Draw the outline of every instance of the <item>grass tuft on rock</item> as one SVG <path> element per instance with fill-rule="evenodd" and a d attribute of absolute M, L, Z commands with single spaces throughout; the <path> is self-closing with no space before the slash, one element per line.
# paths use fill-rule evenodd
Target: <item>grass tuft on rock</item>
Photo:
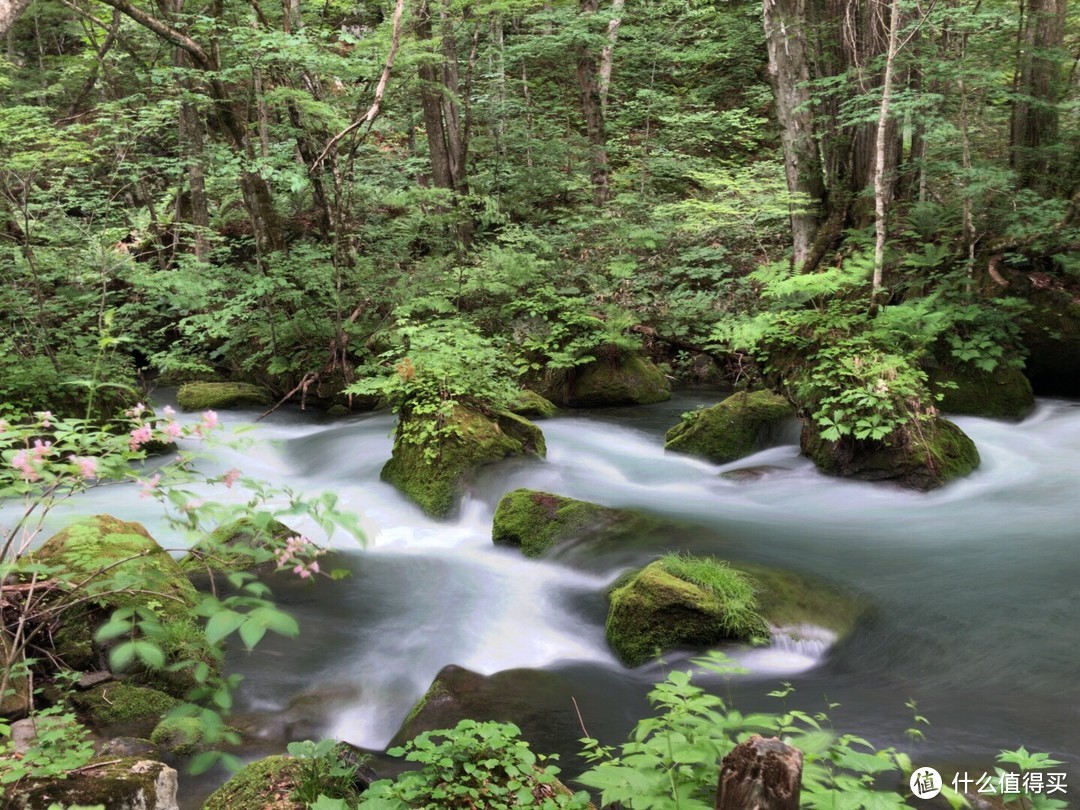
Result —
<path fill-rule="evenodd" d="M 667 572 L 684 581 L 697 586 L 713 594 L 722 602 L 724 609 L 721 620 L 722 625 L 733 638 L 762 638 L 762 628 L 765 627 L 764 638 L 768 637 L 767 627 L 759 609 L 756 584 L 748 575 L 729 567 L 726 562 L 712 558 L 702 558 L 686 553 L 672 553 L 661 558 L 660 563 Z"/>

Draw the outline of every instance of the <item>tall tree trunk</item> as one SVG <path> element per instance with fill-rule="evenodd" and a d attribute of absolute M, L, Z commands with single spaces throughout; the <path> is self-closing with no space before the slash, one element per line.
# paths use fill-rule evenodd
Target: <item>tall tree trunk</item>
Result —
<path fill-rule="evenodd" d="M 587 44 L 578 47 L 576 72 L 581 98 L 582 110 L 590 152 L 591 181 L 593 188 L 594 203 L 599 207 L 605 205 L 610 198 L 609 170 L 603 112 L 599 92 L 597 58 Z M 597 14 L 598 9 L 598 0 L 581 0 L 580 9 L 586 17 Z"/>
<path fill-rule="evenodd" d="M 18 18 L 30 4 L 31 0 L 0 0 L 0 36 L 6 36 Z"/>
<path fill-rule="evenodd" d="M 599 72 L 599 86 L 598 90 L 602 114 L 606 115 L 608 98 L 613 68 L 614 47 L 617 41 L 625 0 L 612 0 L 612 19 L 608 22 L 607 33 L 608 42 L 602 50 Z"/>
<path fill-rule="evenodd" d="M 887 237 L 887 217 L 886 206 L 890 199 L 891 184 L 886 182 L 888 130 L 893 77 L 898 46 L 899 15 L 898 0 L 891 0 L 889 16 L 889 29 L 886 61 L 875 143 L 874 193 L 875 205 L 875 244 L 872 286 L 872 303 L 878 303 L 883 287 L 884 250 Z"/>
<path fill-rule="evenodd" d="M 763 0 L 763 19 L 769 62 L 769 73 L 774 95 L 777 115 L 780 124 L 786 176 L 789 192 L 797 197 L 790 214 L 794 251 L 794 266 L 801 267 L 809 256 L 820 221 L 820 207 L 825 203 L 825 187 L 817 144 L 814 135 L 814 116 L 808 84 L 810 78 L 804 29 L 805 23 L 805 0 Z"/>
<path fill-rule="evenodd" d="M 1059 127 L 1058 105 L 1063 90 L 1062 73 L 1058 55 L 1063 45 L 1067 0 L 1027 0 L 1027 10 L 1011 125 L 1011 162 L 1022 187 L 1053 185 L 1054 162 L 1048 152 L 1058 143 Z"/>

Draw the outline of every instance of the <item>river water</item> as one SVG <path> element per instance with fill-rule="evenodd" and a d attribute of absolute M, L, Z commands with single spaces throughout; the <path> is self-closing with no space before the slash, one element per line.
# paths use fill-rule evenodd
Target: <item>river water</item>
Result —
<path fill-rule="evenodd" d="M 221 451 L 208 463 L 309 492 L 331 490 L 363 518 L 367 546 L 334 536 L 335 562 L 354 571 L 344 582 L 310 584 L 277 579 L 276 593 L 302 623 L 303 637 L 293 641 L 270 639 L 253 653 L 232 655 L 232 666 L 247 677 L 239 705 L 265 733 L 272 749 L 283 736 L 332 735 L 372 749 L 382 749 L 442 666 L 456 664 L 486 675 L 524 668 L 544 671 L 543 679 L 518 677 L 517 711 L 531 727 L 534 747 L 560 753 L 569 772 L 580 732 L 573 697 L 591 734 L 615 745 L 648 709 L 644 693 L 671 668 L 690 666 L 684 655 L 628 671 L 613 656 L 604 642 L 605 587 L 622 571 L 670 550 L 687 550 L 809 573 L 855 590 L 873 606 L 851 636 L 828 649 L 821 642 L 731 652 L 750 672 L 718 687 L 741 709 L 780 709 L 766 694 L 784 679 L 796 687 L 786 704 L 818 712 L 831 701 L 834 727 L 910 751 L 917 765 L 935 765 L 943 772 L 986 769 L 998 750 L 1023 745 L 1061 758 L 1080 792 L 1080 403 L 1043 399 L 1034 414 L 1018 425 L 973 418 L 955 420 L 977 443 L 983 463 L 975 474 L 929 495 L 824 477 L 799 455 L 794 428 L 781 445 L 723 467 L 663 451 L 663 433 L 689 408 L 718 401 L 717 392 L 694 392 L 656 406 L 570 413 L 541 422 L 548 446 L 547 460 L 510 460 L 483 470 L 470 485 L 457 517 L 444 522 L 430 520 L 378 477 L 391 449 L 392 416 L 372 413 L 333 422 L 298 413 L 277 413 L 251 430 L 247 449 Z M 490 544 L 493 508 L 503 493 L 518 487 L 538 489 L 613 506 L 644 509 L 683 522 L 666 537 L 599 550 L 584 542 L 539 562 Z M 145 521 L 153 532 L 165 534 L 150 503 L 112 491 L 95 494 L 77 507 Z M 910 698 L 930 721 L 925 741 L 912 746 L 903 733 L 911 724 Z M 746 467 L 765 467 L 764 474 L 740 481 L 720 477 L 723 472 Z M 231 412 L 224 421 L 231 427 L 249 422 L 253 413 Z M 514 674 L 499 682 L 513 692 Z"/>

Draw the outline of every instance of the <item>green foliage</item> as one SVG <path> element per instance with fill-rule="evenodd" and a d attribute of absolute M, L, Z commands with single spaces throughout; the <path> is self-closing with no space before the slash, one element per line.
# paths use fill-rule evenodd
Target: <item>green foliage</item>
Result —
<path fill-rule="evenodd" d="M 518 807 L 554 808 L 585 808 L 588 804 L 587 793 L 570 794 L 556 779 L 559 769 L 548 763 L 556 758 L 534 754 L 526 742 L 519 738 L 520 730 L 512 724 L 463 720 L 452 730 L 424 732 L 401 748 L 390 749 L 388 753 L 420 764 L 420 769 L 402 774 L 396 781 L 379 780 L 366 791 L 357 810 L 389 810 L 485 807 L 494 810 Z"/>
<path fill-rule="evenodd" d="M 309 740 L 290 743 L 287 748 L 289 755 L 301 761 L 296 785 L 290 798 L 305 805 L 318 807 L 318 801 L 356 799 L 356 792 L 353 781 L 358 765 L 345 762 L 339 756 L 339 743 L 333 740 L 325 739 L 317 742 Z"/>
<path fill-rule="evenodd" d="M 762 620 L 756 595 L 756 586 L 752 579 L 745 574 L 730 568 L 725 562 L 705 557 L 697 557 L 688 553 L 674 553 L 662 556 L 659 562 L 667 572 L 678 578 L 703 588 L 719 598 L 723 606 L 723 625 L 732 637 L 752 636 L 760 631 Z"/>
<path fill-rule="evenodd" d="M 35 713 L 33 717 L 36 733 L 33 743 L 26 752 L 16 756 L 14 745 L 10 738 L 12 727 L 0 719 L 0 785 L 10 785 L 25 779 L 64 779 L 69 771 L 83 767 L 95 756 L 94 746 L 89 729 L 80 723 L 74 713 L 62 705 L 58 704 Z"/>

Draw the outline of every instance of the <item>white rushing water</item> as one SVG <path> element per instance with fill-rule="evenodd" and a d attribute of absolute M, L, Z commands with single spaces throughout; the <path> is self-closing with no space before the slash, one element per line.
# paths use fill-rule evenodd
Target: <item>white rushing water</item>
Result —
<path fill-rule="evenodd" d="M 770 648 L 732 651 L 749 673 L 732 687 L 739 701 L 754 706 L 779 678 L 790 679 L 807 707 L 821 708 L 823 697 L 842 704 L 836 726 L 871 736 L 881 745 L 905 745 L 902 732 L 911 720 L 904 699 L 915 698 L 933 723 L 926 753 L 963 762 L 1023 743 L 1080 765 L 1080 697 L 1076 645 L 1080 638 L 1080 406 L 1050 399 L 1020 425 L 970 418 L 956 420 L 978 445 L 983 463 L 974 475 L 926 495 L 824 477 L 788 443 L 722 467 L 663 451 L 662 436 L 684 410 L 716 398 L 700 394 L 657 406 L 599 413 L 577 412 L 541 422 L 548 445 L 547 460 L 507 460 L 477 475 L 455 519 L 433 522 L 378 477 L 391 449 L 392 416 L 379 414 L 312 423 L 305 414 L 278 414 L 252 429 L 247 449 L 218 452 L 207 464 L 213 472 L 239 466 L 244 473 L 305 492 L 332 491 L 363 519 L 366 547 L 342 536 L 329 539 L 355 573 L 342 583 L 288 584 L 279 595 L 301 620 L 305 635 L 295 643 L 277 640 L 233 661 L 248 677 L 243 699 L 251 710 L 283 710 L 297 694 L 336 694 L 322 730 L 366 747 L 382 748 L 443 665 L 455 664 L 486 675 L 517 668 L 542 668 L 592 692 L 596 735 L 619 734 L 646 709 L 639 696 L 665 671 L 659 664 L 628 672 L 613 657 L 603 638 L 604 590 L 621 571 L 668 550 L 683 549 L 814 574 L 858 591 L 874 606 L 852 637 L 830 648 L 831 639 L 808 631 L 779 635 Z M 609 505 L 643 509 L 695 524 L 650 544 L 598 551 L 579 547 L 539 562 L 490 544 L 491 518 L 499 496 L 524 486 Z M 145 522 L 165 544 L 171 541 L 151 502 L 111 487 L 78 502 L 79 513 L 105 511 Z M 732 481 L 721 473 L 755 467 L 759 474 Z M 233 426 L 252 416 L 241 412 L 225 419 Z"/>

